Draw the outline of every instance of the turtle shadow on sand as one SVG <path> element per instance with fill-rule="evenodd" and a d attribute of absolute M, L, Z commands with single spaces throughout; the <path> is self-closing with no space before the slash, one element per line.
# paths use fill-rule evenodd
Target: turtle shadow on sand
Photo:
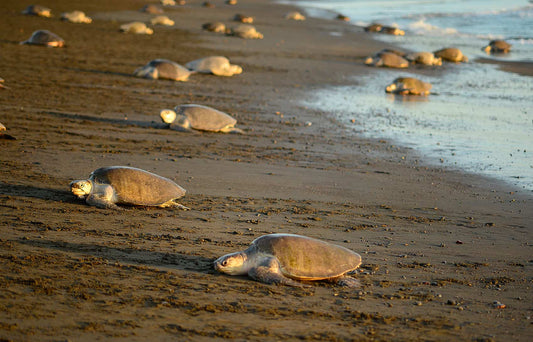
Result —
<path fill-rule="evenodd" d="M 37 187 L 30 185 L 19 185 L 11 184 L 0 182 L 0 193 L 4 196 L 10 196 L 25 197 L 36 198 L 48 201 L 64 202 L 71 203 L 76 203 L 76 199 L 72 197 L 71 193 L 67 190 L 63 190 L 48 188 Z"/>
<path fill-rule="evenodd" d="M 122 76 L 130 78 L 132 77 L 132 73 L 124 73 L 112 71 L 99 70 L 93 69 L 70 68 L 69 68 L 67 66 L 66 70 L 78 72 L 94 73 L 96 74 L 111 75 Z"/>
<path fill-rule="evenodd" d="M 164 123 L 153 121 L 144 121 L 124 119 L 117 119 L 101 117 L 97 117 L 83 114 L 78 114 L 61 112 L 53 111 L 45 111 L 44 113 L 60 118 L 65 118 L 73 120 L 86 121 L 98 122 L 133 127 L 156 128 L 168 128 L 168 125 Z"/>
<path fill-rule="evenodd" d="M 85 257 L 89 254 L 95 257 L 106 259 L 112 262 L 117 262 L 125 264 L 134 264 L 152 267 L 159 267 L 179 269 L 180 270 L 193 271 L 204 274 L 214 274 L 215 272 L 212 266 L 213 260 L 208 258 L 183 254 L 175 251 L 171 253 L 157 252 L 142 249 L 128 248 L 127 247 L 121 248 L 89 243 L 78 243 L 62 241 L 42 240 L 44 239 L 26 240 L 21 239 L 16 242 L 36 247 L 43 248 L 78 254 Z M 176 237 L 177 241 L 181 237 Z"/>

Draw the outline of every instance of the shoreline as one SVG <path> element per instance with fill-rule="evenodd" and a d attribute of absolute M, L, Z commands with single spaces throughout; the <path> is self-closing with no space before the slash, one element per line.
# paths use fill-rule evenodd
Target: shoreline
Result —
<path fill-rule="evenodd" d="M 230 339 L 235 340 L 435 340 L 508 339 L 527 341 L 531 337 L 530 306 L 532 196 L 485 177 L 422 165 L 415 152 L 384 140 L 344 137 L 342 124 L 331 114 L 303 107 L 298 100 L 323 86 L 347 85 L 355 76 L 374 72 L 362 63 L 365 57 L 386 46 L 347 23 L 311 18 L 301 23 L 282 19 L 292 7 L 261 0 L 240 1 L 235 7 L 216 0 L 214 9 L 203 8 L 198 0 L 164 13 L 176 21 L 175 28 L 156 27 L 154 36 L 127 35 L 117 32 L 121 22 L 151 17 L 137 12 L 146 2 L 126 0 L 85 2 L 60 0 L 49 2 L 57 17 L 49 19 L 19 15 L 25 4 L 5 4 L 0 41 L 5 56 L 0 75 L 11 89 L 0 91 L 1 120 L 16 141 L 1 141 L 0 199 L 3 289 L 0 337 L 13 340 L 37 339 L 116 340 Z M 215 273 L 211 262 L 219 256 L 246 248 L 254 238 L 275 231 L 316 237 L 351 249 L 363 255 L 363 265 L 356 275 L 363 285 L 356 291 L 323 283 L 304 289 L 260 284 L 246 277 L 232 277 Z M 68 192 L 68 183 L 106 165 L 132 165 L 172 179 L 189 191 L 180 202 L 192 211 L 132 207 L 119 212 L 88 207 Z M 227 78 L 194 74 L 188 82 L 154 81 L 130 77 L 134 69 L 157 57 L 182 63 L 209 55 L 225 55 L 244 68 L 244 74 Z M 232 114 L 246 134 L 184 133 L 159 128 L 158 110 L 184 103 L 200 103 Z M 217 20 L 232 25 L 231 16 L 238 12 L 257 17 L 256 28 L 266 36 L 263 40 L 246 40 L 203 32 L 201 24 Z M 37 28 L 47 28 L 65 38 L 68 47 L 62 50 L 17 45 Z M 91 25 L 62 23 L 56 15 L 76 7 L 95 19 Z M 506 309 L 493 308 L 493 300 L 506 304 Z"/>

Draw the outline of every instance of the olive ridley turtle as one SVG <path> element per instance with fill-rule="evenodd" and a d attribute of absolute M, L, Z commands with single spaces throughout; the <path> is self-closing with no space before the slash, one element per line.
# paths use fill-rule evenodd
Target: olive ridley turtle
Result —
<path fill-rule="evenodd" d="M 0 125 L 0 139 L 11 140 L 16 140 L 16 138 L 6 133 L 5 133 L 7 129 L 1 122 Z"/>
<path fill-rule="evenodd" d="M 231 64 L 228 58 L 221 56 L 211 56 L 192 61 L 185 64 L 186 67 L 190 70 L 201 73 L 212 74 L 219 76 L 231 76 L 242 73 L 242 68 L 238 65 Z"/>
<path fill-rule="evenodd" d="M 251 25 L 247 24 L 241 24 L 234 27 L 229 30 L 228 34 L 231 35 L 246 39 L 263 39 L 263 34 L 257 31 L 255 27 Z"/>
<path fill-rule="evenodd" d="M 169 124 L 170 128 L 180 131 L 189 131 L 192 129 L 204 131 L 220 132 L 225 133 L 244 133 L 241 129 L 234 127 L 237 121 L 229 115 L 213 108 L 206 106 L 194 104 L 177 105 L 174 110 L 168 109 L 164 109 L 160 112 L 160 116 L 163 122 Z"/>
<path fill-rule="evenodd" d="M 211 32 L 220 33 L 224 33 L 228 32 L 228 31 L 225 24 L 221 22 L 209 22 L 204 24 L 203 23 L 202 28 L 205 30 Z"/>
<path fill-rule="evenodd" d="M 395 79 L 392 84 L 386 87 L 386 92 L 404 95 L 428 95 L 432 86 L 430 83 L 424 82 L 415 78 L 407 77 L 401 77 Z"/>
<path fill-rule="evenodd" d="M 120 31 L 126 33 L 142 34 L 146 34 L 150 35 L 153 34 L 153 29 L 147 27 L 145 23 L 136 21 L 136 22 L 127 23 L 120 26 Z"/>
<path fill-rule="evenodd" d="M 484 51 L 488 54 L 493 53 L 508 53 L 511 49 L 512 45 L 503 40 L 491 40 L 489 44 L 482 49 Z"/>
<path fill-rule="evenodd" d="M 435 51 L 434 54 L 436 57 L 440 57 L 442 60 L 452 62 L 458 63 L 463 62 L 468 62 L 468 58 L 464 55 L 460 49 L 452 47 L 448 47 L 450 48 L 445 48 Z"/>
<path fill-rule="evenodd" d="M 424 51 L 425 52 L 417 52 L 408 54 L 404 57 L 408 60 L 416 64 L 429 65 L 434 65 L 438 66 L 442 65 L 442 59 L 439 57 L 435 57 L 435 56 L 432 52 L 428 52 Z"/>
<path fill-rule="evenodd" d="M 60 37 L 58 35 L 47 30 L 38 30 L 33 33 L 29 39 L 20 43 L 21 44 L 40 45 L 44 45 L 50 47 L 62 47 L 65 45 L 65 41 Z"/>
<path fill-rule="evenodd" d="M 28 15 L 32 15 L 46 17 L 51 17 L 51 9 L 40 5 L 30 5 L 21 13 Z"/>
<path fill-rule="evenodd" d="M 100 168 L 92 172 L 88 179 L 84 180 L 77 180 L 70 183 L 72 193 L 81 199 L 85 199 L 87 204 L 101 208 L 105 208 L 120 209 L 116 204 L 121 204 L 142 206 L 175 207 L 182 209 L 189 209 L 175 201 L 185 195 L 186 190 L 181 187 L 171 180 L 147 171 L 136 168 L 124 166 L 113 166 Z"/>
<path fill-rule="evenodd" d="M 150 21 L 152 25 L 173 26 L 175 23 L 175 22 L 166 16 L 162 15 L 152 18 Z"/>
<path fill-rule="evenodd" d="M 87 24 L 92 22 L 92 19 L 85 14 L 84 12 L 78 10 L 74 10 L 76 11 L 62 13 L 61 15 L 61 19 L 65 21 L 68 21 L 74 23 L 87 23 Z"/>
<path fill-rule="evenodd" d="M 360 255 L 346 248 L 313 238 L 290 234 L 268 234 L 254 240 L 248 249 L 220 257 L 214 263 L 214 268 L 220 272 L 232 275 L 247 275 L 258 281 L 270 284 L 281 284 L 293 286 L 302 286 L 302 284 L 295 281 L 316 281 L 320 280 L 333 281 L 340 285 L 354 287 L 359 285 L 357 279 L 345 275 L 361 266 L 361 259 Z"/>
<path fill-rule="evenodd" d="M 379 67 L 402 68 L 406 68 L 409 66 L 409 62 L 405 59 L 395 53 L 387 52 L 381 52 L 372 57 L 368 57 L 365 62 L 366 65 Z"/>
<path fill-rule="evenodd" d="M 191 71 L 179 64 L 169 60 L 163 59 L 156 59 L 149 62 L 144 66 L 139 68 L 134 71 L 134 76 L 146 78 L 151 79 L 167 79 L 177 81 L 187 81 L 190 75 L 194 73 L 194 71 Z"/>

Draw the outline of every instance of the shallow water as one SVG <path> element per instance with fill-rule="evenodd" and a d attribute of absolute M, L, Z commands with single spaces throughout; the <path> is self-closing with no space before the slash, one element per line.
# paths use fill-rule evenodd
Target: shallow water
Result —
<path fill-rule="evenodd" d="M 472 62 L 465 64 L 444 64 L 445 72 L 439 77 L 417 77 L 433 84 L 432 94 L 427 97 L 408 97 L 386 94 L 383 89 L 398 76 L 415 76 L 409 73 L 377 68 L 369 75 L 353 81 L 353 86 L 323 89 L 306 100 L 305 105 L 334 111 L 342 122 L 346 122 L 348 131 L 354 131 L 367 137 L 393 139 L 396 143 L 414 148 L 431 162 L 466 171 L 495 177 L 524 189 L 533 190 L 533 78 L 502 72 L 493 65 Z M 394 1 L 348 1 L 306 1 L 297 3 L 312 6 L 315 10 L 305 9 L 308 15 L 332 16 L 326 9 L 342 13 L 351 17 L 353 22 L 361 25 L 376 21 L 386 24 L 397 24 L 407 31 L 406 36 L 398 37 L 374 34 L 376 38 L 391 42 L 413 51 L 432 51 L 448 46 L 458 46 L 471 60 L 488 56 L 480 49 L 491 38 L 522 37 L 508 41 L 513 44 L 512 54 L 490 57 L 510 60 L 533 60 L 533 41 L 529 36 L 533 31 L 524 27 L 533 27 L 533 6 L 524 1 L 459 1 L 455 0 L 429 1 L 416 0 Z"/>

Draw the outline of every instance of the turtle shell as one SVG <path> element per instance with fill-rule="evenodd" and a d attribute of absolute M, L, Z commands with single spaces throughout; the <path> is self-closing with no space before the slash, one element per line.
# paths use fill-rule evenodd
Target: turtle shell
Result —
<path fill-rule="evenodd" d="M 156 59 L 151 61 L 146 65 L 149 67 L 155 67 L 158 72 L 158 78 L 161 79 L 180 80 L 184 80 L 188 79 L 188 78 L 191 73 L 191 71 L 179 64 L 169 60 L 163 59 Z"/>
<path fill-rule="evenodd" d="M 33 33 L 29 39 L 21 43 L 24 44 L 42 45 L 46 45 L 49 43 L 57 42 L 59 47 L 64 45 L 64 40 L 56 34 L 51 32 L 47 30 L 38 30 L 34 32 Z"/>
<path fill-rule="evenodd" d="M 195 104 L 187 104 L 185 105 L 180 105 L 175 107 L 174 110 L 177 114 L 185 115 L 189 121 L 190 125 L 193 129 L 216 132 L 226 127 L 232 127 L 236 124 L 237 120 L 225 113 L 209 107 Z"/>
<path fill-rule="evenodd" d="M 461 51 L 461 50 L 451 47 L 453 48 L 445 48 L 434 52 L 434 55 L 443 59 L 448 61 L 455 62 L 460 62 L 465 61 L 465 57 Z"/>
<path fill-rule="evenodd" d="M 385 52 L 387 53 L 382 53 L 379 57 L 382 61 L 384 67 L 399 68 L 407 68 L 409 64 L 407 60 L 400 56 L 394 53 L 389 53 Z"/>
<path fill-rule="evenodd" d="M 185 64 L 188 69 L 201 73 L 214 74 L 214 75 L 227 76 L 240 73 L 242 69 L 238 67 L 232 66 L 228 58 L 221 56 L 211 56 L 192 61 Z"/>
<path fill-rule="evenodd" d="M 316 239 L 292 234 L 269 234 L 258 238 L 253 241 L 250 249 L 256 252 L 267 254 L 274 256 L 278 259 L 283 274 L 288 277 L 300 280 L 318 280 L 338 277 L 359 267 L 361 263 L 361 256 L 349 249 Z"/>
<path fill-rule="evenodd" d="M 170 200 L 179 198 L 185 196 L 186 190 L 181 187 L 171 180 L 147 171 L 136 168 L 123 166 L 103 167 L 93 171 L 89 179 L 98 184 L 108 184 L 112 186 L 117 195 L 117 202 L 127 204 L 149 206 L 158 206 Z"/>
<path fill-rule="evenodd" d="M 408 90 L 410 94 L 417 95 L 424 94 L 430 91 L 432 87 L 431 83 L 424 82 L 418 79 L 409 77 L 402 77 L 395 79 L 393 83 L 396 84 L 397 88 L 394 92 L 400 92 L 403 90 Z"/>
<path fill-rule="evenodd" d="M 489 44 L 494 52 L 506 52 L 510 50 L 511 46 L 512 45 L 503 40 L 492 40 Z"/>

